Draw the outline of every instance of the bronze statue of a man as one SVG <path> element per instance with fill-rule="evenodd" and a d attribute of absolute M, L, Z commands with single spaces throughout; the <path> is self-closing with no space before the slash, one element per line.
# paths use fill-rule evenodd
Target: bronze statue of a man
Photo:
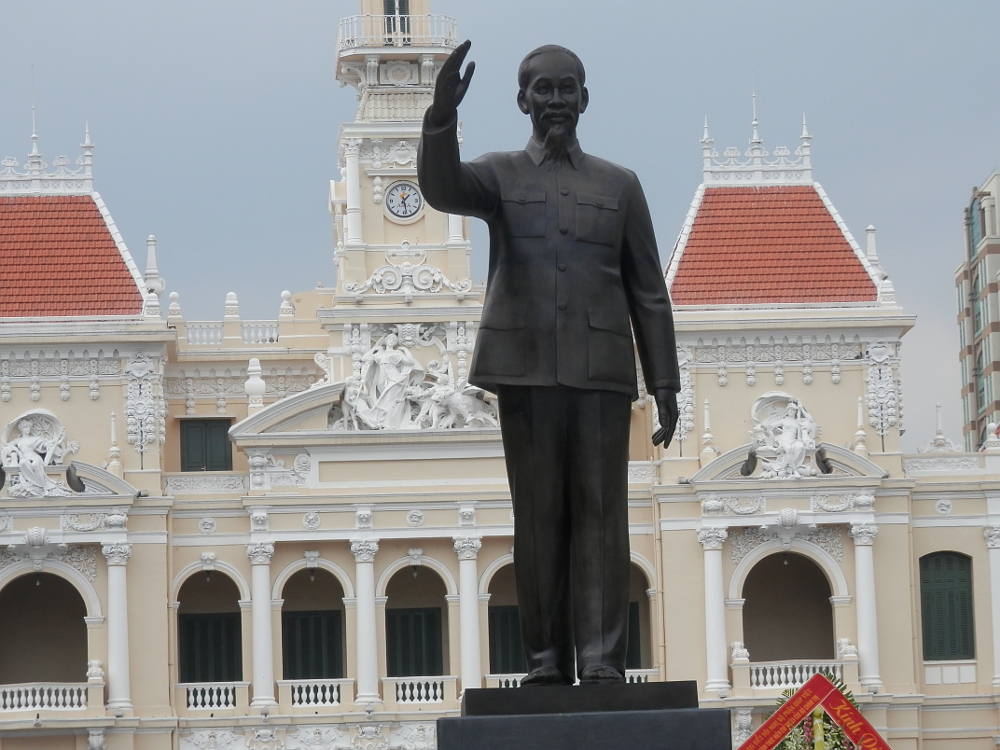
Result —
<path fill-rule="evenodd" d="M 457 109 L 469 86 L 475 63 L 460 72 L 471 43 L 466 41 L 454 51 L 439 71 L 433 102 L 425 115 L 417 170 L 428 203 L 441 211 L 478 217 L 490 226 L 490 253 L 487 289 L 469 382 L 497 394 L 509 483 L 514 506 L 515 574 L 522 634 L 529 672 L 521 686 L 584 683 L 624 681 L 627 642 L 630 568 L 627 496 L 630 402 L 638 397 L 633 335 L 648 388 L 655 398 L 661 426 L 653 436 L 654 444 L 671 441 L 677 420 L 676 394 L 680 387 L 670 300 L 664 282 L 648 208 L 639 182 L 633 172 L 584 153 L 576 140 L 576 126 L 589 101 L 583 65 L 572 51 L 547 45 L 527 54 L 518 71 L 518 107 L 530 117 L 534 133 L 523 151 L 487 154 L 467 164 L 460 161 L 457 139 Z"/>

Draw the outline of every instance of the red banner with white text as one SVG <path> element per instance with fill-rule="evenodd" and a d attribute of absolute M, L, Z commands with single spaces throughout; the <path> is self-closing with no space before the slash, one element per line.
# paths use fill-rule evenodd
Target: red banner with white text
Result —
<path fill-rule="evenodd" d="M 796 726 L 820 705 L 826 712 L 856 746 L 865 750 L 892 750 L 885 741 L 862 715 L 825 676 L 817 674 L 812 677 L 751 735 L 749 739 L 740 746 L 739 750 L 773 750 Z"/>

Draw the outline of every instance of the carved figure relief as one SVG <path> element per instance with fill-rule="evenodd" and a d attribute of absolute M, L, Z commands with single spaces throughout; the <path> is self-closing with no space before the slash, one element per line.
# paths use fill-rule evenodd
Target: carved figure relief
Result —
<path fill-rule="evenodd" d="M 762 477 L 767 478 L 794 479 L 816 475 L 818 471 L 813 461 L 816 449 L 817 425 L 800 401 L 787 394 L 779 392 L 768 392 L 754 403 L 751 416 L 754 427 L 751 433 L 751 438 L 763 467 Z"/>
<path fill-rule="evenodd" d="M 498 427 L 495 408 L 482 390 L 469 385 L 461 375 L 456 377 L 447 347 L 432 338 L 432 329 L 410 330 L 414 326 L 401 326 L 381 337 L 360 359 L 360 372 L 347 380 L 341 402 L 332 408 L 328 422 L 332 430 L 359 430 Z M 426 345 L 437 342 L 445 359 L 444 364 L 432 360 L 425 371 L 406 344 L 411 342 Z M 407 341 L 400 341 L 400 330 L 407 335 Z"/>
<path fill-rule="evenodd" d="M 79 450 L 79 442 L 65 440 L 65 430 L 58 418 L 48 410 L 38 409 L 24 414 L 8 424 L 0 438 L 0 462 L 5 469 L 18 469 L 10 478 L 9 493 L 11 497 L 40 497 L 67 496 L 74 493 L 61 481 L 54 480 L 46 474 L 46 467 L 63 465 L 66 456 Z"/>

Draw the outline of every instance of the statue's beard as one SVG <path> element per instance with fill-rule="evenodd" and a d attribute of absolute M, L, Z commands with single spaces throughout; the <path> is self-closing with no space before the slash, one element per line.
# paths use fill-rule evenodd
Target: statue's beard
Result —
<path fill-rule="evenodd" d="M 555 166 L 569 163 L 569 149 L 573 142 L 574 138 L 573 128 L 566 123 L 552 123 L 546 133 L 543 144 L 545 155 L 543 163 Z"/>

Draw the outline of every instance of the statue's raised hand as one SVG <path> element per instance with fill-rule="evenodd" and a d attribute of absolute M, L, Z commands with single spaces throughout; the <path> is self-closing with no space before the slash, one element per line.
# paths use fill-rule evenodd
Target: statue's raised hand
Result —
<path fill-rule="evenodd" d="M 461 72 L 462 65 L 471 46 L 471 40 L 466 40 L 454 50 L 443 64 L 436 79 L 434 97 L 429 116 L 430 124 L 436 127 L 442 127 L 451 121 L 456 115 L 458 106 L 464 98 L 475 69 L 475 62 L 470 61 L 463 76 Z"/>

